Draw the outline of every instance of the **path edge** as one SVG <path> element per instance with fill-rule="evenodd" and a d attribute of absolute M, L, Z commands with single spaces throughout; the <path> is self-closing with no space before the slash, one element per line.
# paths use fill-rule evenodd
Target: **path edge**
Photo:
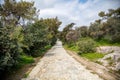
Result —
<path fill-rule="evenodd" d="M 88 69 L 93 71 L 91 72 L 97 74 L 97 75 L 105 80 L 120 80 L 120 76 L 110 72 L 107 68 L 101 65 L 88 60 L 88 59 L 83 58 L 79 56 L 76 52 L 69 50 L 67 50 L 65 49 L 67 53 L 80 63 L 86 67 Z M 90 65 L 89 66 L 89 64 L 90 64 Z M 101 72 L 100 73 L 100 71 L 101 71 Z"/>

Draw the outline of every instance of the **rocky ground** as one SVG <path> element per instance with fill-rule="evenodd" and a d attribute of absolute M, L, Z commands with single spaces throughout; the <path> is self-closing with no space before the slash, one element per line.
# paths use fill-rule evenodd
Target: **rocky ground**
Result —
<path fill-rule="evenodd" d="M 84 66 L 80 63 L 76 61 L 73 57 L 68 54 L 67 53 L 63 47 L 62 48 L 62 44 L 59 40 L 54 47 L 49 51 L 45 55 L 38 63 L 35 68 L 31 71 L 28 77 L 29 78 L 25 78 L 21 80 L 104 80 L 97 75 L 98 74 L 91 73 L 91 71 L 85 68 L 87 67 Z"/>
<path fill-rule="evenodd" d="M 116 46 L 102 46 L 97 48 L 97 52 L 104 54 L 106 54 L 103 58 L 98 60 L 100 63 L 103 63 L 101 64 L 113 70 L 119 71 L 120 69 L 120 47 Z"/>

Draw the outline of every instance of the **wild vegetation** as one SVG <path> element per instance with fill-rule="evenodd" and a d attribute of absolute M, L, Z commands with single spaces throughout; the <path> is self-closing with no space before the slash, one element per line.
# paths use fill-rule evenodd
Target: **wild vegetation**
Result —
<path fill-rule="evenodd" d="M 103 56 L 99 54 L 97 55 L 95 52 L 95 50 L 97 46 L 106 45 L 115 45 L 120 46 L 120 8 L 117 9 L 109 9 L 107 13 L 103 11 L 102 11 L 99 13 L 98 14 L 101 18 L 90 24 L 90 26 L 85 26 L 75 27 L 75 29 L 73 29 L 73 28 L 75 24 L 76 23 L 71 23 L 65 26 L 65 27 L 62 32 L 59 32 L 59 37 L 64 43 L 66 48 L 67 46 L 68 48 L 75 51 L 82 56 L 83 56 L 89 59 L 91 55 L 95 57 L 91 57 L 94 58 L 100 56 L 98 55 Z M 95 56 L 91 53 L 95 53 L 96 56 Z"/>
<path fill-rule="evenodd" d="M 57 28 L 58 30 L 60 23 L 61 25 L 61 21 L 59 21 L 57 17 L 55 18 L 42 19 L 38 19 L 38 14 L 39 10 L 37 10 L 34 6 L 34 2 L 19 1 L 11 0 L 4 0 L 4 2 L 0 4 L 0 74 L 1 74 L 5 71 L 9 71 L 14 65 L 14 68 L 18 66 L 18 67 L 25 64 L 34 62 L 33 57 L 42 56 L 44 55 L 45 51 L 51 47 L 53 45 L 54 45 L 57 38 Z"/>
<path fill-rule="evenodd" d="M 4 0 L 4 2 L 0 4 L 0 74 L 1 74 L 5 71 L 9 71 L 13 67 L 19 67 L 25 64 L 31 63 L 35 61 L 34 60 L 33 57 L 42 56 L 44 55 L 45 51 L 49 49 L 50 47 L 54 45 L 58 37 L 59 37 L 60 41 L 61 39 L 65 45 L 71 49 L 76 51 L 82 56 L 84 56 L 91 59 L 96 59 L 96 54 L 98 58 L 103 57 L 103 55 L 97 54 L 95 52 L 95 47 L 101 45 L 105 44 L 106 45 L 111 45 L 115 44 L 116 45 L 120 45 L 120 8 L 116 9 L 110 9 L 109 8 L 108 13 L 106 13 L 102 11 L 98 14 L 101 18 L 90 24 L 90 26 L 85 26 L 75 27 L 77 28 L 73 29 L 75 23 L 71 23 L 65 26 L 65 27 L 62 32 L 58 32 L 58 29 L 62 22 L 56 17 L 55 18 L 39 19 L 39 14 L 38 16 L 39 11 L 34 6 L 34 2 L 29 2 L 21 0 L 22 1 L 10 0 Z M 90 54 L 92 54 L 92 58 L 91 56 Z"/>

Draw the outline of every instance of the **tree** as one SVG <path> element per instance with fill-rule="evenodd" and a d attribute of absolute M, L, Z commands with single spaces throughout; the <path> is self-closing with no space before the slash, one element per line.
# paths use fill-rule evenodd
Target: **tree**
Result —
<path fill-rule="evenodd" d="M 46 19 L 41 19 L 37 21 L 35 21 L 35 23 L 27 25 L 30 26 L 26 28 L 25 33 L 25 39 L 24 44 L 25 44 L 28 46 L 24 49 L 27 51 L 29 52 L 27 53 L 31 53 L 29 54 L 33 56 L 37 56 L 41 53 L 37 53 L 40 52 L 37 50 L 41 50 L 44 49 L 46 45 L 54 45 L 56 41 L 57 33 L 58 28 L 61 23 L 57 18 L 50 18 Z"/>
<path fill-rule="evenodd" d="M 47 35 L 48 31 L 47 33 L 47 27 L 46 27 L 44 22 L 40 20 L 38 21 L 35 22 L 35 23 L 28 25 L 29 27 L 28 26 L 24 32 L 25 36 L 24 44 L 27 46 L 24 48 L 27 52 L 28 53 L 30 53 L 28 54 L 34 56 L 38 56 L 41 54 L 37 51 L 40 50 L 42 50 L 46 45 L 48 40 L 47 39 Z"/>
<path fill-rule="evenodd" d="M 1 20 L 3 21 L 5 25 L 11 25 L 9 24 L 15 25 L 22 24 L 20 23 L 22 19 L 24 22 L 25 19 L 30 20 L 30 19 L 34 19 L 33 15 L 34 16 L 35 16 L 36 10 L 35 6 L 34 8 L 34 3 L 32 2 L 33 3 L 24 1 L 17 2 L 14 0 L 4 0 L 4 4 L 1 4 L 0 11 Z"/>
<path fill-rule="evenodd" d="M 72 29 L 75 24 L 76 23 L 71 23 L 67 25 L 66 25 L 64 29 L 63 30 L 60 35 L 62 36 L 60 37 L 62 41 L 63 39 L 63 42 L 66 42 L 67 41 L 66 38 L 67 33 L 72 30 Z"/>
<path fill-rule="evenodd" d="M 97 40 L 101 40 L 102 39 L 107 40 L 109 42 L 119 42 L 120 40 L 119 36 L 120 34 L 120 26 L 119 28 L 120 24 L 120 8 L 119 8 L 115 10 L 113 9 L 109 9 L 108 13 L 106 13 L 102 11 L 98 14 L 102 19 L 97 20 L 93 23 L 90 25 L 89 30 L 89 35 L 93 38 Z"/>
<path fill-rule="evenodd" d="M 50 42 L 49 43 L 53 45 L 54 45 L 57 39 L 58 31 L 58 29 L 62 22 L 58 20 L 57 16 L 56 18 L 50 18 L 42 20 L 45 24 L 45 27 L 47 27 L 48 36 L 47 37 L 49 41 L 50 39 Z M 52 41 L 52 42 L 51 43 L 51 41 Z"/>
<path fill-rule="evenodd" d="M 25 37 L 23 32 L 24 30 L 21 25 L 19 25 L 21 20 L 24 19 L 29 19 L 27 20 L 33 19 L 36 11 L 35 7 L 33 7 L 34 5 L 34 3 L 27 2 L 23 1 L 17 2 L 14 0 L 4 0 L 4 3 L 2 4 L 0 4 L 0 72 L 6 70 L 10 69 L 13 65 L 16 65 L 21 54 L 25 53 L 24 52 L 22 48 L 25 47 L 24 43 Z"/>
<path fill-rule="evenodd" d="M 76 31 L 74 30 L 72 30 L 67 33 L 65 39 L 66 37 L 67 43 L 73 42 L 74 43 L 76 43 L 77 39 L 78 39 L 78 35 Z"/>
<path fill-rule="evenodd" d="M 17 27 L 15 28 L 12 26 L 3 26 L 5 27 L 1 27 L 0 30 L 0 71 L 9 70 L 9 68 L 16 64 L 19 57 L 22 52 L 23 52 L 21 46 L 22 48 L 23 35 L 21 34 L 22 32 L 22 28 L 21 27 Z"/>
<path fill-rule="evenodd" d="M 105 12 L 101 11 L 98 15 L 101 17 L 104 17 L 105 16 Z"/>
<path fill-rule="evenodd" d="M 76 29 L 76 30 L 78 34 L 79 38 L 86 37 L 88 36 L 88 27 L 86 26 L 81 26 L 77 28 Z"/>
<path fill-rule="evenodd" d="M 103 23 L 101 23 L 97 21 L 93 23 L 92 23 L 89 28 L 89 36 L 93 38 L 94 39 L 99 40 L 103 38 L 105 32 L 104 31 L 102 28 L 104 28 L 102 24 Z"/>
<path fill-rule="evenodd" d="M 107 31 L 105 32 L 106 34 L 105 37 L 108 37 L 107 40 L 109 40 L 110 42 L 119 42 L 120 41 L 119 35 L 120 35 L 120 27 L 119 26 L 120 26 L 120 8 L 114 10 L 114 9 L 109 9 L 109 12 L 105 14 L 104 14 L 104 16 L 99 16 L 102 17 L 104 19 L 108 20 L 106 21 L 107 26 L 106 26 L 106 30 L 105 31 Z M 106 18 L 105 18 L 106 17 Z M 109 37 L 108 36 L 109 36 Z"/>

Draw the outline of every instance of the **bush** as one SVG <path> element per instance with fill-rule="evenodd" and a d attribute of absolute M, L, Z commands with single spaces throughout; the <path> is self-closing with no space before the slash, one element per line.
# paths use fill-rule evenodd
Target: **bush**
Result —
<path fill-rule="evenodd" d="M 95 46 L 96 48 L 95 43 L 95 41 L 89 38 L 84 38 L 82 39 L 77 43 L 79 51 L 79 54 L 86 53 L 90 53 L 95 52 Z"/>
<path fill-rule="evenodd" d="M 112 35 L 111 40 L 112 43 L 120 43 L 120 33 L 119 33 Z"/>
<path fill-rule="evenodd" d="M 19 33 L 21 33 L 21 29 L 20 28 L 19 30 L 17 26 L 15 30 L 15 28 L 16 27 L 10 26 L 3 26 L 5 27 L 1 27 L 0 30 L 0 71 L 9 70 L 12 66 L 16 64 L 18 60 L 17 60 L 20 55 L 21 52 L 22 54 L 22 50 L 21 47 L 22 43 L 20 42 L 22 42 L 22 38 L 18 36 L 23 36 Z M 18 30 L 16 31 L 17 28 Z"/>
<path fill-rule="evenodd" d="M 25 33 L 24 38 L 24 42 L 23 40 L 24 45 L 25 45 L 27 46 L 23 47 L 24 53 L 27 53 L 27 55 L 30 55 L 34 57 L 41 56 L 45 55 L 42 53 L 44 52 L 48 49 L 44 49 L 47 47 L 45 46 L 52 45 L 52 47 L 55 43 L 57 39 L 54 33 L 54 35 L 50 32 L 55 32 L 53 31 L 49 31 L 48 26 L 46 26 L 46 22 L 45 24 L 44 20 L 39 20 L 35 22 L 35 23 L 27 25 L 27 27 L 24 31 L 24 35 Z"/>

